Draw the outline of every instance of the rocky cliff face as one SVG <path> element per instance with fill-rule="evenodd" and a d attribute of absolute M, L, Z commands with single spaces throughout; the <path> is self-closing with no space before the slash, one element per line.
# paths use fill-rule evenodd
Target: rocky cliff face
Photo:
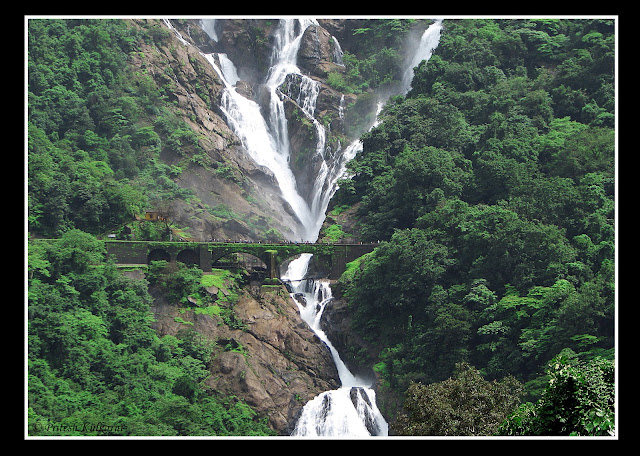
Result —
<path fill-rule="evenodd" d="M 300 318 L 297 308 L 284 286 L 262 286 L 256 284 L 238 289 L 238 300 L 233 307 L 235 326 L 243 329 L 234 329 L 226 324 L 223 318 L 214 314 L 199 313 L 194 309 L 186 310 L 166 300 L 161 290 L 151 289 L 155 299 L 153 309 L 155 320 L 154 326 L 160 336 L 177 334 L 181 331 L 195 331 L 216 346 L 209 365 L 210 376 L 206 381 L 206 387 L 216 394 L 237 396 L 248 404 L 262 416 L 268 417 L 269 425 L 281 435 L 289 435 L 303 406 L 320 392 L 339 387 L 338 375 L 328 349 Z"/>
<path fill-rule="evenodd" d="M 244 151 L 239 140 L 227 124 L 219 108 L 219 102 L 223 86 L 215 71 L 186 32 L 195 34 L 203 40 L 204 31 L 189 24 L 182 24 L 183 37 L 193 45 L 187 47 L 171 32 L 164 40 L 141 45 L 142 49 L 129 60 L 135 71 L 146 74 L 173 105 L 172 110 L 196 133 L 197 145 L 187 145 L 178 152 L 165 148 L 161 155 L 162 162 L 179 170 L 175 179 L 177 185 L 192 192 L 196 197 L 171 201 L 170 218 L 178 225 L 186 228 L 192 240 L 230 239 L 274 240 L 286 238 L 292 234 L 290 227 L 295 224 L 295 219 L 281 197 L 277 182 L 269 170 L 256 164 Z M 134 20 L 134 26 L 166 28 L 162 21 Z M 273 229 L 282 235 L 275 236 Z"/>
<path fill-rule="evenodd" d="M 191 190 L 196 197 L 172 202 L 171 215 L 175 223 L 186 228 L 190 238 L 194 240 L 226 239 L 245 240 L 291 239 L 296 220 L 292 210 L 282 198 L 275 178 L 269 170 L 256 164 L 243 149 L 240 141 L 229 127 L 219 107 L 223 84 L 203 53 L 225 53 L 235 64 L 240 80 L 236 86 L 238 91 L 259 103 L 264 103 L 264 84 L 270 63 L 274 31 L 278 24 L 277 20 L 255 19 L 227 19 L 215 21 L 216 40 L 211 39 L 200 20 L 173 20 L 169 22 L 189 45 L 184 45 L 172 31 L 164 40 L 144 45 L 140 53 L 132 57 L 131 64 L 137 71 L 147 74 L 173 104 L 175 111 L 197 135 L 197 145 L 184 147 L 178 152 L 167 149 L 160 155 L 163 162 L 180 170 L 175 180 L 180 187 Z M 344 108 L 355 102 L 355 96 L 338 92 L 325 83 L 329 72 L 345 70 L 338 62 L 335 36 L 348 35 L 344 20 L 327 20 L 308 28 L 303 37 L 298 55 L 298 64 L 302 71 L 321 84 L 315 114 L 327 131 L 325 154 L 332 159 L 351 140 L 346 134 Z M 301 195 L 309 199 L 320 164 L 314 154 L 317 133 L 296 102 L 295 83 L 281 86 L 280 93 L 284 98 L 291 144 L 290 161 Z M 136 26 L 168 28 L 163 21 L 134 20 Z"/>
<path fill-rule="evenodd" d="M 241 80 L 236 86 L 242 93 L 260 103 L 264 80 L 270 61 L 275 20 L 227 20 L 215 24 L 216 40 L 212 40 L 198 20 L 170 21 L 172 25 L 190 45 L 184 45 L 172 31 L 161 41 L 143 45 L 141 51 L 132 57 L 131 64 L 138 71 L 147 75 L 173 104 L 173 109 L 197 135 L 197 145 L 186 146 L 178 152 L 166 148 L 161 155 L 162 162 L 179 170 L 175 183 L 193 192 L 194 198 L 172 201 L 171 217 L 176 224 L 186 227 L 192 239 L 272 240 L 290 237 L 296 218 L 282 198 L 275 178 L 269 170 L 256 164 L 243 149 L 240 141 L 229 127 L 219 107 L 223 84 L 203 53 L 226 53 L 236 66 Z M 339 386 L 335 365 L 327 348 L 301 319 L 296 306 L 284 287 L 262 287 L 256 285 L 240 288 L 233 312 L 240 325 L 231 327 L 220 316 L 189 310 L 167 301 L 161 290 L 153 290 L 155 328 L 161 336 L 191 329 L 217 345 L 209 367 L 211 375 L 206 381 L 206 387 L 217 394 L 238 396 L 262 415 L 268 417 L 270 425 L 284 436 L 290 433 L 303 406 L 316 395 Z M 349 140 L 342 109 L 355 101 L 355 96 L 337 92 L 325 83 L 330 71 L 345 71 L 336 60 L 336 45 L 332 37 L 349 36 L 359 21 L 325 20 L 307 30 L 303 37 L 298 56 L 298 66 L 309 76 L 321 83 L 316 108 L 316 118 L 321 119 L 328 132 L 326 154 L 333 155 Z M 310 194 L 319 164 L 311 153 L 316 143 L 315 130 L 301 113 L 296 101 L 295 80 L 279 88 L 285 100 L 291 147 L 291 166 L 303 196 Z M 162 21 L 134 20 L 134 26 L 168 28 Z M 341 315 L 339 309 L 334 319 Z"/>

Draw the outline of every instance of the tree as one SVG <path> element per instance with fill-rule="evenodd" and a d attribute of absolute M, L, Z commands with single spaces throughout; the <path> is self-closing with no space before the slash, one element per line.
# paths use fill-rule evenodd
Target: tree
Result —
<path fill-rule="evenodd" d="M 428 212 L 433 211 L 442 200 L 461 197 L 463 192 L 471 180 L 470 161 L 460 158 L 454 153 L 432 147 L 427 147 L 414 151 L 407 147 L 396 159 L 394 169 L 394 186 L 391 190 L 391 195 L 394 199 L 394 205 L 399 223 L 399 228 L 412 227 L 416 219 Z"/>
<path fill-rule="evenodd" d="M 615 367 L 613 362 L 598 358 L 586 364 L 562 354 L 549 363 L 547 371 L 549 381 L 541 399 L 535 405 L 529 402 L 519 407 L 500 427 L 498 434 L 520 436 L 524 435 L 543 436 L 615 435 Z"/>
<path fill-rule="evenodd" d="M 90 267 L 101 264 L 105 260 L 106 250 L 103 242 L 98 240 L 93 236 L 80 230 L 71 230 L 63 235 L 48 252 L 49 260 L 51 263 L 51 276 L 56 279 L 63 275 L 67 275 L 75 277 L 89 272 Z"/>
<path fill-rule="evenodd" d="M 416 229 L 409 229 L 396 232 L 389 243 L 383 243 L 367 259 L 361 272 L 354 277 L 354 281 L 347 286 L 345 293 L 352 302 L 358 303 L 355 313 L 355 324 L 382 332 L 377 334 L 382 340 L 387 334 L 392 338 L 397 338 L 398 329 L 406 324 L 407 317 L 415 311 L 423 315 L 428 297 L 445 272 L 455 263 L 446 247 L 430 239 L 424 231 Z"/>
<path fill-rule="evenodd" d="M 493 435 L 504 420 L 518 405 L 523 388 L 513 377 L 507 377 L 500 381 L 486 382 L 475 368 L 465 363 L 461 363 L 456 366 L 454 377 L 444 381 L 427 385 L 412 383 L 407 391 L 404 407 L 407 413 L 401 414 L 392 426 L 398 435 L 411 436 L 474 436 Z"/>

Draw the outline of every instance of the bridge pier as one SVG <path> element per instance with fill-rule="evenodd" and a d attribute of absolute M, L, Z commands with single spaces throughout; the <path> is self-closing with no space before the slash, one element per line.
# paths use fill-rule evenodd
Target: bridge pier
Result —
<path fill-rule="evenodd" d="M 200 247 L 200 257 L 199 255 L 200 263 L 199 268 L 204 272 L 212 272 L 212 263 L 213 263 L 211 251 L 208 249 L 206 244 L 201 244 Z"/>
<path fill-rule="evenodd" d="M 268 250 L 264 253 L 268 254 L 268 260 L 269 260 L 267 264 L 268 268 L 268 274 L 270 279 L 278 278 L 277 255 L 277 251 L 273 250 Z"/>

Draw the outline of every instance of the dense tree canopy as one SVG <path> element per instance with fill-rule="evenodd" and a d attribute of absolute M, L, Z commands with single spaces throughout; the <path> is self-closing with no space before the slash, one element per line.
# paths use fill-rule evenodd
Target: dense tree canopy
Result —
<path fill-rule="evenodd" d="M 584 19 L 532 20 L 445 20 L 440 42 L 431 59 L 417 68 L 409 95 L 393 99 L 382 112 L 380 124 L 363 136 L 363 150 L 349 165 L 351 175 L 334 197 L 337 204 L 356 206 L 363 239 L 383 243 L 342 281 L 342 289 L 354 312 L 354 329 L 382 348 L 375 362 L 390 388 L 402 393 L 413 382 L 434 383 L 450 378 L 457 363 L 468 362 L 490 379 L 512 375 L 526 384 L 528 397 L 539 397 L 545 364 L 566 348 L 585 360 L 597 357 L 612 359 L 614 343 L 614 194 L 615 184 L 614 77 L 613 21 Z"/>
<path fill-rule="evenodd" d="M 124 436 L 273 435 L 273 431 L 248 405 L 233 397 L 221 397 L 203 387 L 203 381 L 210 375 L 208 368 L 213 350 L 212 344 L 193 331 L 183 331 L 174 336 L 159 337 L 152 327 L 151 298 L 147 281 L 127 278 L 106 258 L 104 243 L 79 230 L 70 230 L 54 243 L 35 242 L 30 244 L 28 279 L 28 429 L 29 435 Z M 167 283 L 183 282 L 186 276 L 198 277 L 196 271 L 172 273 L 176 277 L 164 279 Z M 186 286 L 165 289 L 177 296 Z"/>
<path fill-rule="evenodd" d="M 498 435 L 522 436 L 544 436 L 549 435 L 572 436 L 606 436 L 615 435 L 615 371 L 613 362 L 601 358 L 585 364 L 572 358 L 569 352 L 552 359 L 547 370 L 550 378 L 548 384 L 541 397 L 535 404 L 528 402 L 522 405 L 503 422 L 497 432 Z"/>
<path fill-rule="evenodd" d="M 163 199 L 186 195 L 170 178 L 174 172 L 157 158 L 163 148 L 174 149 L 187 145 L 193 146 L 195 134 L 172 113 L 162 90 L 152 83 L 149 76 L 133 70 L 128 64 L 132 55 L 138 52 L 141 41 L 164 40 L 166 32 L 151 26 L 147 29 L 132 27 L 127 21 L 104 19 L 28 19 L 28 32 L 28 229 L 35 235 L 54 237 L 75 228 L 94 234 L 101 234 L 124 224 L 143 211 L 149 198 Z"/>
<path fill-rule="evenodd" d="M 409 386 L 403 414 L 397 420 L 395 427 L 400 436 L 460 436 L 493 435 L 518 403 L 522 387 L 514 378 L 508 377 L 501 381 L 486 382 L 478 371 L 467 364 L 461 363 L 456 366 L 455 377 L 441 382 L 428 385 L 413 383 Z"/>

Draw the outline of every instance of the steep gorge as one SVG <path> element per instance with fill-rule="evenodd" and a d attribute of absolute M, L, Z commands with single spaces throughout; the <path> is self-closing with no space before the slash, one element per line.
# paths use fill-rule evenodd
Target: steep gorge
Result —
<path fill-rule="evenodd" d="M 289 163 L 300 196 L 313 208 L 320 210 L 321 223 L 334 186 L 345 162 L 355 150 L 348 150 L 373 123 L 379 99 L 373 91 L 365 91 L 360 98 L 350 93 L 342 93 L 327 85 L 328 74 L 344 73 L 345 67 L 341 61 L 341 42 L 347 47 L 355 29 L 364 25 L 364 21 L 320 20 L 308 26 L 300 38 L 296 61 L 298 70 L 289 72 L 272 94 L 265 80 L 278 38 L 275 20 L 229 20 L 220 21 L 180 20 L 149 23 L 138 19 L 137 26 L 169 27 L 171 32 L 165 40 L 147 45 L 131 65 L 148 74 L 162 88 L 182 118 L 197 134 L 199 150 L 186 148 L 177 153 L 166 151 L 160 157 L 168 165 L 180 166 L 181 171 L 175 183 L 194 193 L 195 198 L 171 201 L 172 220 L 197 240 L 224 239 L 247 240 L 281 239 L 298 241 L 301 219 L 282 193 L 277 176 L 268 167 L 258 164 L 229 123 L 225 100 L 231 76 L 234 91 L 257 103 L 266 117 L 273 94 L 281 99 L 287 123 Z M 320 393 L 338 387 L 337 372 L 327 348 L 300 318 L 296 306 L 283 287 L 269 290 L 255 285 L 239 289 L 240 299 L 232 308 L 243 329 L 233 328 L 218 317 L 178 307 L 165 300 L 161 291 L 156 290 L 154 307 L 155 327 L 161 337 L 190 329 L 219 345 L 210 365 L 211 376 L 206 382 L 207 388 L 218 393 L 236 395 L 269 420 L 269 425 L 280 434 L 289 435 L 304 405 Z M 303 93 L 310 86 L 318 92 L 310 107 Z M 233 62 L 235 73 L 229 73 L 229 61 Z M 318 175 L 330 176 L 319 184 Z M 316 240 L 318 226 L 309 239 Z"/>
<path fill-rule="evenodd" d="M 296 226 L 300 224 L 299 216 L 283 195 L 273 172 L 253 159 L 231 127 L 221 107 L 225 86 L 210 59 L 220 68 L 222 57 L 233 63 L 235 71 L 234 90 L 259 105 L 264 117 L 268 116 L 270 92 L 265 82 L 269 75 L 279 21 L 264 19 L 211 19 L 149 20 L 137 19 L 134 26 L 173 30 L 164 39 L 142 44 L 142 51 L 133 56 L 130 63 L 136 72 L 146 74 L 165 94 L 177 113 L 197 135 L 197 144 L 178 151 L 164 150 L 160 157 L 165 164 L 181 169 L 174 181 L 181 187 L 193 193 L 193 198 L 170 201 L 171 219 L 194 240 L 226 239 L 245 240 L 297 240 Z M 341 61 L 342 49 L 362 47 L 353 31 L 371 24 L 371 19 L 320 19 L 309 25 L 302 35 L 296 57 L 298 72 L 288 74 L 274 94 L 282 100 L 288 133 L 288 161 L 299 194 L 309 206 L 316 204 L 321 218 L 346 160 L 354 154 L 347 149 L 374 123 L 379 94 L 369 88 L 356 95 L 350 91 L 340 92 L 327 83 L 330 75 L 344 75 L 346 68 Z M 317 94 L 311 107 L 304 104 L 309 101 L 300 94 L 303 84 L 313 84 Z M 317 182 L 318 175 L 327 175 L 324 183 Z"/>

